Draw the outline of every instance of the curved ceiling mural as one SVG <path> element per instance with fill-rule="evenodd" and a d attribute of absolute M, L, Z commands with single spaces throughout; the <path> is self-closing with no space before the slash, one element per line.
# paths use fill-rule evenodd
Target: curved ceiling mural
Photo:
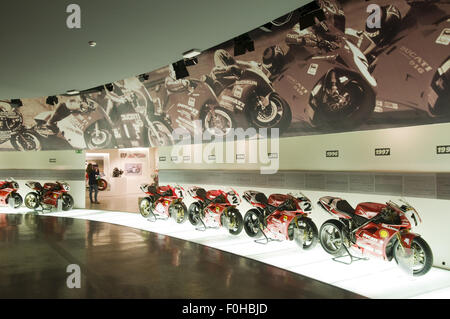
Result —
<path fill-rule="evenodd" d="M 203 52 L 195 60 L 186 60 L 188 77 L 178 78 L 182 69 L 171 66 L 89 90 L 75 96 L 58 96 L 0 102 L 0 149 L 9 150 L 89 149 L 167 145 L 177 140 L 172 134 L 174 129 L 205 133 L 218 137 L 231 135 L 234 128 L 279 128 L 281 137 L 426 124 L 450 121 L 449 81 L 450 5 L 445 1 L 380 1 L 371 1 L 378 6 L 370 11 L 367 2 L 319 0 L 321 11 L 297 10 L 248 33 L 248 37 L 240 37 Z M 242 47 L 251 50 L 239 55 L 233 54 Z M 304 23 L 309 21 L 313 24 L 305 28 Z"/>

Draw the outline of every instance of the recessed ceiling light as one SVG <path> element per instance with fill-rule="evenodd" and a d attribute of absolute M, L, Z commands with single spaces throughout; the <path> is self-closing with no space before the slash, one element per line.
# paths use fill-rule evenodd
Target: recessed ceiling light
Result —
<path fill-rule="evenodd" d="M 66 93 L 66 94 L 71 95 L 76 95 L 80 93 L 78 90 L 68 90 Z"/>
<path fill-rule="evenodd" d="M 89 46 L 94 47 L 96 46 L 96 42 L 94 41 L 90 41 L 88 42 Z"/>
<path fill-rule="evenodd" d="M 187 59 L 191 59 L 199 55 L 200 53 L 201 55 L 201 51 L 198 49 L 192 49 L 183 53 L 183 58 Z"/>

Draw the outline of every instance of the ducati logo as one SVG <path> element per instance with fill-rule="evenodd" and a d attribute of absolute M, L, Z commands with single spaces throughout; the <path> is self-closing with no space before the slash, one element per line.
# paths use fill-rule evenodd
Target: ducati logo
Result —
<path fill-rule="evenodd" d="M 286 221 L 287 221 L 288 217 L 285 215 L 284 217 L 283 215 L 283 220 Z"/>
<path fill-rule="evenodd" d="M 216 212 L 219 212 L 220 211 L 220 207 L 216 207 Z"/>

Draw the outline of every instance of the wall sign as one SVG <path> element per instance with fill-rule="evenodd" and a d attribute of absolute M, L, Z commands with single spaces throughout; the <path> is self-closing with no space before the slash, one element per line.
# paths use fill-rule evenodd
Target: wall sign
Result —
<path fill-rule="evenodd" d="M 268 158 L 271 159 L 277 159 L 278 157 L 278 153 L 268 153 Z"/>
<path fill-rule="evenodd" d="M 216 156 L 214 155 L 209 155 L 208 158 L 208 160 L 216 160 Z"/>
<path fill-rule="evenodd" d="M 165 156 L 161 156 L 160 158 L 159 156 L 159 161 L 163 162 L 166 161 L 166 157 Z"/>
<path fill-rule="evenodd" d="M 173 161 L 178 161 L 178 156 L 172 156 L 171 159 L 171 161 L 175 162 Z"/>
<path fill-rule="evenodd" d="M 245 159 L 245 154 L 236 154 L 236 159 L 242 160 Z"/>
<path fill-rule="evenodd" d="M 376 148 L 375 151 L 375 156 L 389 156 L 391 155 L 391 151 L 390 148 Z"/>
<path fill-rule="evenodd" d="M 49 161 L 49 163 L 56 163 L 56 158 L 50 158 Z"/>
<path fill-rule="evenodd" d="M 326 157 L 339 157 L 339 151 L 337 150 L 330 150 L 326 151 Z"/>
<path fill-rule="evenodd" d="M 450 154 L 450 145 L 440 145 L 442 146 L 437 146 L 436 149 L 436 153 L 439 154 Z"/>

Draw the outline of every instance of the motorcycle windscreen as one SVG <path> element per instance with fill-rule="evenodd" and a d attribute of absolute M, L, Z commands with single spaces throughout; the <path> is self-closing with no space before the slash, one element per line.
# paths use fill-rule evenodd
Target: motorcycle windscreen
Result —
<path fill-rule="evenodd" d="M 399 244 L 397 248 L 396 255 L 397 263 L 401 270 L 409 275 L 413 276 L 414 261 L 414 257 L 413 250 L 410 248 L 406 248 L 400 245 Z"/>

